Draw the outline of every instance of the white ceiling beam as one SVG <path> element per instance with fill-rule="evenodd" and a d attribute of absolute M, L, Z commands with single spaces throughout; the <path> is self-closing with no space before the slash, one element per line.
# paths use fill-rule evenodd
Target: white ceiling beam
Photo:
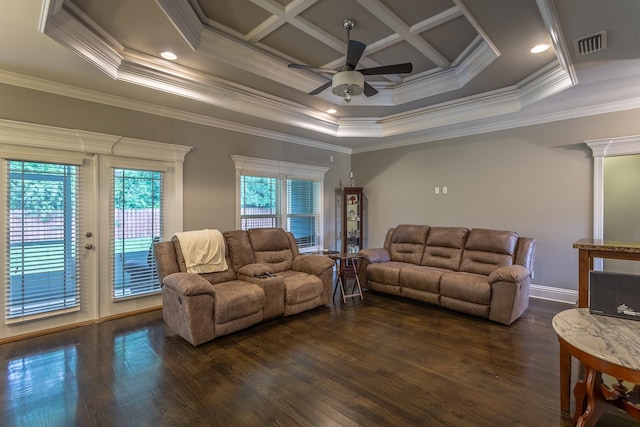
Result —
<path fill-rule="evenodd" d="M 403 20 L 402 20 L 389 9 L 377 0 L 356 0 L 365 8 L 397 33 L 421 53 L 426 56 L 438 66 L 443 69 L 449 68 L 451 62 L 446 58 L 436 49 L 423 39 L 417 35 L 412 33 Z"/>
<path fill-rule="evenodd" d="M 272 0 L 251 0 L 255 5 L 272 14 L 272 16 L 266 20 L 253 30 L 246 35 L 245 40 L 255 43 L 261 40 L 286 23 L 293 23 L 299 14 L 317 2 L 317 0 L 294 0 L 285 7 L 278 3 Z"/>

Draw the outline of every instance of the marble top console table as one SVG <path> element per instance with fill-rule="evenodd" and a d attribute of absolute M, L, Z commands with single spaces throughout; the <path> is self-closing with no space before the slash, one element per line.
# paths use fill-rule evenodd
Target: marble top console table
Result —
<path fill-rule="evenodd" d="M 624 409 L 634 417 L 640 419 L 640 408 L 627 400 L 629 390 L 621 383 L 625 381 L 640 385 L 640 321 L 616 318 L 590 314 L 587 308 L 576 308 L 563 311 L 554 317 L 552 323 L 560 344 L 560 400 L 562 412 L 568 414 L 570 407 L 571 355 L 583 363 L 585 368 L 585 378 L 577 381 L 574 390 L 576 406 L 572 422 L 578 426 L 595 426 L 598 419 L 605 409 L 605 403 L 609 403 Z M 601 373 L 607 374 L 619 380 L 611 389 L 602 383 Z"/>
<path fill-rule="evenodd" d="M 573 248 L 579 249 L 578 307 L 588 307 L 589 303 L 589 271 L 593 269 L 593 258 L 605 258 L 623 260 L 631 260 L 640 261 L 640 242 L 628 242 L 599 239 L 580 239 L 573 244 Z"/>

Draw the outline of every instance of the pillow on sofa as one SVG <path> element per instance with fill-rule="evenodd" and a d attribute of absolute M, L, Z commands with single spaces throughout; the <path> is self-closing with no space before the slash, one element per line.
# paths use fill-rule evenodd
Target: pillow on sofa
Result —
<path fill-rule="evenodd" d="M 289 239 L 284 229 L 280 228 L 258 228 L 246 230 L 253 250 L 255 258 L 255 262 L 267 264 L 271 265 L 276 273 L 286 271 L 292 269 L 293 257 L 293 252 L 291 248 Z"/>
<path fill-rule="evenodd" d="M 408 225 L 398 225 L 395 229 L 392 236 L 389 251 L 392 261 L 405 262 L 419 265 L 424 252 L 424 248 L 429 232 L 430 227 L 425 225 Z"/>
<path fill-rule="evenodd" d="M 444 268 L 449 270 L 458 271 L 461 263 L 463 249 L 470 229 L 463 227 L 432 227 L 429 233 L 426 244 L 424 255 L 420 265 L 432 267 Z"/>
<path fill-rule="evenodd" d="M 513 256 L 518 239 L 518 234 L 510 231 L 482 229 L 472 229 L 467 239 L 463 253 L 460 271 L 468 272 L 485 275 L 489 275 L 493 270 L 500 266 L 513 265 Z"/>

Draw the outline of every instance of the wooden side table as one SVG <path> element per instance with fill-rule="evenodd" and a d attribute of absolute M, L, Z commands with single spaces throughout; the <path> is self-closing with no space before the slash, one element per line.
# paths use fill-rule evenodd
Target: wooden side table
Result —
<path fill-rule="evenodd" d="M 579 294 L 578 307 L 589 307 L 589 271 L 594 268 L 593 258 L 601 258 L 640 261 L 640 242 L 626 242 L 597 239 L 580 239 L 573 244 L 574 248 L 579 250 L 579 261 L 578 288 Z"/>
<path fill-rule="evenodd" d="M 335 254 L 329 254 L 329 257 L 335 260 L 338 268 L 336 283 L 333 294 L 333 298 L 335 297 L 335 293 L 340 286 L 343 302 L 346 303 L 346 299 L 359 296 L 362 301 L 364 299 L 363 294 L 358 275 L 359 260 L 364 257 L 356 253 L 337 253 Z M 354 285 L 350 294 L 346 292 L 346 279 L 349 275 L 354 277 Z"/>
<path fill-rule="evenodd" d="M 562 412 L 568 414 L 570 406 L 571 356 L 582 362 L 585 368 L 585 378 L 577 381 L 574 390 L 576 405 L 572 423 L 577 426 L 594 426 L 606 408 L 605 403 L 612 404 L 626 411 L 635 418 L 640 419 L 640 408 L 627 400 L 629 390 L 622 384 L 623 380 L 640 385 L 640 322 L 636 321 L 590 314 L 587 308 L 577 308 L 563 311 L 554 317 L 552 323 L 560 344 L 560 400 Z M 619 383 L 611 388 L 602 383 L 601 373 L 615 377 Z"/>

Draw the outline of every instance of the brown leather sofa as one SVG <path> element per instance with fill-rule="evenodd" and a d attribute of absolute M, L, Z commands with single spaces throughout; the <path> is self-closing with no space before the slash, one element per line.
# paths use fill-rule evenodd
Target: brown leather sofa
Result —
<path fill-rule="evenodd" d="M 175 332 L 193 345 L 198 345 L 223 335 L 237 331 L 266 320 L 287 316 L 328 304 L 331 298 L 332 276 L 334 261 L 325 256 L 300 254 L 293 235 L 280 228 L 263 228 L 244 231 L 240 230 L 224 232 L 226 262 L 228 267 L 226 271 L 207 273 L 188 273 L 178 239 L 156 243 L 153 248 L 162 289 L 164 320 Z"/>
<path fill-rule="evenodd" d="M 405 297 L 430 303 L 450 309 L 509 325 L 524 313 L 528 305 L 530 280 L 532 275 L 536 244 L 535 239 L 520 236 L 512 231 L 481 229 L 469 229 L 461 227 L 432 227 L 425 225 L 398 225 L 387 232 L 383 248 L 362 249 L 359 253 L 364 256 L 359 267 L 359 278 L 362 285 L 371 290 Z"/>

